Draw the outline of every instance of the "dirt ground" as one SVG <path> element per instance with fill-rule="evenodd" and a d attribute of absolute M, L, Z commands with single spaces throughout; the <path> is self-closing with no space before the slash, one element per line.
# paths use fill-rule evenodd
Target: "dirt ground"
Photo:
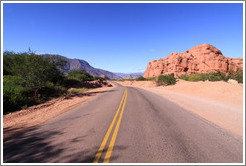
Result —
<path fill-rule="evenodd" d="M 236 137 L 242 140 L 243 138 L 243 84 L 239 84 L 234 81 L 226 82 L 222 81 L 212 82 L 208 81 L 190 82 L 182 80 L 179 80 L 176 85 L 167 86 L 163 87 L 163 86 L 156 87 L 155 82 L 149 83 L 145 83 L 148 81 L 139 81 L 133 81 L 117 82 L 123 85 L 139 87 L 157 94 L 175 103 L 197 115 L 214 124 L 219 127 L 224 129 L 231 133 Z"/>
<path fill-rule="evenodd" d="M 116 82 L 125 86 L 129 86 L 140 87 L 156 87 L 156 83 L 153 81 L 116 81 Z"/>
<path fill-rule="evenodd" d="M 133 86 L 143 88 L 159 95 L 175 103 L 210 122 L 230 132 L 234 135 L 242 140 L 243 138 L 243 84 L 239 84 L 234 82 L 229 83 L 221 81 L 215 82 L 203 81 L 197 82 L 190 82 L 182 80 L 179 80 L 176 85 L 163 87 L 163 86 L 156 87 L 155 83 L 151 81 L 133 81 L 117 82 L 126 86 Z M 41 124 L 53 118 L 78 106 L 87 101 L 92 99 L 100 94 L 113 88 L 114 87 L 103 87 L 101 88 L 95 88 L 79 94 L 75 94 L 54 99 L 42 104 L 28 108 L 28 109 L 9 114 L 3 116 L 3 126 L 4 138 L 8 137 L 18 132 L 23 131 Z"/>
<path fill-rule="evenodd" d="M 104 87 L 92 89 L 86 91 L 82 93 L 74 94 L 72 94 L 54 99 L 44 103 L 36 106 L 30 107 L 27 109 L 8 114 L 3 116 L 3 134 L 4 138 L 6 138 L 18 133 L 29 129 L 39 125 L 60 115 L 82 104 L 87 101 L 92 99 L 101 94 L 107 91 L 108 91 L 114 87 L 114 85 L 111 87 Z"/>

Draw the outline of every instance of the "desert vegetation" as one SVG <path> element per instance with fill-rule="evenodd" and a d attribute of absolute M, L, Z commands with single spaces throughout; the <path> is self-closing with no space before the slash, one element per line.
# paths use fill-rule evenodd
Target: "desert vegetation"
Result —
<path fill-rule="evenodd" d="M 175 76 L 174 73 L 161 75 L 160 76 L 148 78 L 140 77 L 133 79 L 115 79 L 113 80 L 120 81 L 153 81 L 155 82 L 157 86 L 162 86 L 175 85 L 177 81 L 177 79 L 180 79 L 192 82 L 203 81 L 228 81 L 229 79 L 233 79 L 237 81 L 239 83 L 243 83 L 243 71 L 239 69 L 238 69 L 235 71 L 229 70 L 228 73 L 224 73 L 219 70 L 216 70 L 216 72 L 202 73 L 193 74 L 187 75 L 189 74 L 185 75 L 184 74 Z"/>
<path fill-rule="evenodd" d="M 157 77 L 156 82 L 157 86 L 164 85 L 164 86 L 171 85 L 175 85 L 177 81 L 175 77 L 174 78 L 174 73 L 166 75 L 161 75 Z"/>
<path fill-rule="evenodd" d="M 62 58 L 58 58 L 53 56 L 48 56 L 45 58 L 35 54 L 36 53 L 30 52 L 18 53 L 5 51 L 3 55 L 3 112 L 4 114 L 31 106 L 37 104 L 41 103 L 48 100 L 52 98 L 71 93 L 77 93 L 82 92 L 87 89 L 79 86 L 78 89 L 73 89 L 73 91 L 68 91 L 68 89 L 78 84 L 88 81 L 100 80 L 101 81 L 106 80 L 98 76 L 92 76 L 84 71 L 80 70 L 71 71 L 67 73 L 64 72 L 64 68 L 67 63 L 66 59 Z"/>
<path fill-rule="evenodd" d="M 227 74 L 222 72 L 218 70 L 215 71 L 217 72 L 204 73 L 200 73 L 188 75 L 182 75 L 178 76 L 179 79 L 183 79 L 183 80 L 195 82 L 198 81 L 207 81 L 205 80 L 212 81 L 228 81 L 229 79 L 233 79 L 237 81 L 239 83 L 243 83 L 243 71 L 239 69 L 236 71 L 229 70 L 229 72 Z"/>

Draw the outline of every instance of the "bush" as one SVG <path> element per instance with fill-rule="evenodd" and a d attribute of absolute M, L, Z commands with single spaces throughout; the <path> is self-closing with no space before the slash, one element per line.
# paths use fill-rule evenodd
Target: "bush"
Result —
<path fill-rule="evenodd" d="M 80 81 L 74 79 L 70 79 L 66 77 L 64 81 L 64 85 L 67 87 L 71 87 L 72 86 L 80 83 Z"/>
<path fill-rule="evenodd" d="M 52 57 L 44 58 L 41 56 L 28 52 L 21 53 L 5 52 L 4 55 L 4 66 L 5 74 L 8 74 L 20 77 L 22 81 L 21 86 L 27 88 L 29 91 L 33 93 L 34 98 L 39 98 L 41 89 L 46 87 L 47 80 L 48 81 L 55 83 L 62 83 L 64 78 L 62 71 L 58 68 L 62 68 L 65 64 L 66 66 L 66 61 L 62 60 L 55 59 L 55 57 Z"/>
<path fill-rule="evenodd" d="M 46 58 L 43 57 L 30 52 L 19 53 L 9 52 L 4 52 L 3 58 L 4 60 L 3 64 L 4 72 L 3 96 L 4 100 L 4 115 L 8 112 L 15 111 L 19 109 L 39 103 L 53 96 L 57 96 L 61 94 L 65 91 L 64 87 L 59 84 L 64 84 L 64 76 L 62 70 L 62 68 L 66 65 L 66 61 L 62 59 L 55 59 L 54 55 Z"/>
<path fill-rule="evenodd" d="M 21 78 L 17 76 L 5 75 L 3 78 L 3 113 L 5 114 L 9 112 L 15 111 L 19 109 L 23 106 L 25 105 L 29 105 L 29 103 L 27 99 L 27 89 L 19 85 L 19 82 L 22 82 Z"/>
<path fill-rule="evenodd" d="M 70 91 L 68 92 L 71 94 L 76 94 L 81 93 L 89 89 L 87 88 L 76 88 L 78 89 L 73 89 Z"/>
<path fill-rule="evenodd" d="M 168 85 L 172 85 L 176 84 L 176 77 L 175 79 L 173 72 L 172 74 L 166 75 L 160 75 L 157 79 L 156 83 L 158 84 L 156 85 L 164 85 L 164 86 Z"/>
<path fill-rule="evenodd" d="M 204 81 L 208 80 L 208 73 L 201 73 L 197 74 L 187 75 L 182 75 L 177 78 L 182 79 L 183 79 L 183 80 L 195 82 L 198 81 Z"/>
<path fill-rule="evenodd" d="M 141 76 L 141 77 L 136 78 L 136 81 L 145 81 L 147 79 L 145 78 Z"/>
<path fill-rule="evenodd" d="M 72 70 L 68 72 L 67 79 L 72 80 L 78 81 L 81 82 L 87 81 L 91 81 L 95 80 L 93 78 L 93 76 L 92 76 L 85 71 L 83 70 Z"/>
<path fill-rule="evenodd" d="M 105 78 L 98 76 L 93 76 L 93 80 L 106 81 L 106 78 Z"/>
<path fill-rule="evenodd" d="M 225 73 L 223 73 L 218 70 L 216 72 L 210 73 L 209 72 L 208 79 L 210 81 L 219 81 L 223 80 L 224 81 L 228 81 L 229 77 L 227 77 Z"/>
<path fill-rule="evenodd" d="M 243 72 L 238 73 L 235 77 L 235 79 L 236 81 L 237 79 L 238 83 L 243 83 Z"/>
<path fill-rule="evenodd" d="M 209 74 L 207 73 L 201 73 L 199 74 L 200 78 L 201 81 L 205 81 L 208 80 Z"/>
<path fill-rule="evenodd" d="M 180 79 L 182 79 L 188 81 L 189 77 L 188 75 L 183 75 L 183 74 L 177 77 Z"/>
<path fill-rule="evenodd" d="M 226 73 L 223 73 L 218 70 L 216 72 L 208 73 L 201 73 L 189 75 L 182 75 L 178 77 L 178 78 L 188 81 L 196 82 L 197 81 L 207 81 L 205 80 L 214 81 L 219 81 L 223 80 L 226 81 L 231 77 L 227 76 L 226 77 Z"/>
<path fill-rule="evenodd" d="M 210 81 L 220 81 L 222 79 L 214 73 L 210 73 L 208 79 Z"/>
<path fill-rule="evenodd" d="M 236 70 L 238 71 L 234 71 L 230 70 L 229 71 L 228 77 L 230 78 L 238 81 L 238 83 L 243 83 L 243 70 L 239 69 Z"/>
<path fill-rule="evenodd" d="M 47 83 L 46 81 L 46 86 L 43 88 L 42 89 L 40 92 L 42 96 L 41 96 L 43 100 L 46 100 L 50 98 L 51 97 L 55 97 L 59 96 L 63 94 L 65 94 L 66 90 L 66 88 L 58 84 L 54 84 L 54 83 L 48 81 Z"/>

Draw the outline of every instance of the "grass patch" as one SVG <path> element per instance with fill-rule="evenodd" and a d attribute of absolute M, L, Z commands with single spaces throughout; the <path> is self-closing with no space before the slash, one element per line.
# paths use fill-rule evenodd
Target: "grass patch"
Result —
<path fill-rule="evenodd" d="M 84 92 L 88 90 L 88 88 L 75 88 L 77 89 L 73 89 L 68 92 L 70 94 L 78 94 Z"/>
<path fill-rule="evenodd" d="M 183 79 L 184 80 L 193 82 L 202 81 L 207 81 L 205 80 L 212 81 L 229 81 L 227 80 L 232 79 L 237 80 L 238 83 L 243 83 L 243 71 L 239 69 L 236 71 L 231 71 L 230 69 L 228 74 L 221 72 L 218 70 L 215 71 L 217 72 L 204 73 L 200 73 L 188 75 L 182 75 L 178 76 L 179 79 Z"/>

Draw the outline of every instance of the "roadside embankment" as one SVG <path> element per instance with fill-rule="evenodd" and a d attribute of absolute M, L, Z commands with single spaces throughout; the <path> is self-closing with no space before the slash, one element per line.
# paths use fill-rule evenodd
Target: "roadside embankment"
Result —
<path fill-rule="evenodd" d="M 237 137 L 242 140 L 243 138 L 243 84 L 239 84 L 235 82 L 229 82 L 220 81 L 212 82 L 208 81 L 190 82 L 182 80 L 178 80 L 177 85 L 155 87 L 153 82 L 152 82 L 153 87 L 149 86 L 151 83 L 147 83 L 139 81 L 123 82 L 117 82 L 126 86 L 130 86 L 139 87 L 157 94 L 175 103 L 210 122 L 228 131 Z"/>
<path fill-rule="evenodd" d="M 31 128 L 35 127 L 64 113 L 75 108 L 83 103 L 92 99 L 101 94 L 110 90 L 115 87 L 112 83 L 110 86 L 112 87 L 108 87 L 109 83 L 107 83 L 100 88 L 90 89 L 86 90 L 82 92 L 79 91 L 75 93 L 70 93 L 64 96 L 57 98 L 53 99 L 42 104 L 30 107 L 29 108 L 12 113 L 7 114 L 3 116 L 3 137 L 6 138 L 11 136 L 17 133 L 22 132 Z M 72 91 L 75 89 L 71 89 L 68 91 Z"/>

